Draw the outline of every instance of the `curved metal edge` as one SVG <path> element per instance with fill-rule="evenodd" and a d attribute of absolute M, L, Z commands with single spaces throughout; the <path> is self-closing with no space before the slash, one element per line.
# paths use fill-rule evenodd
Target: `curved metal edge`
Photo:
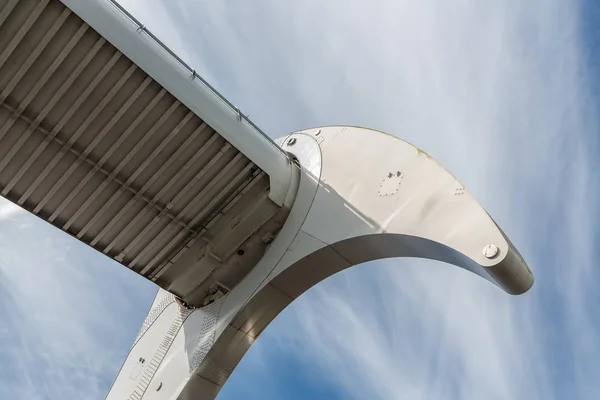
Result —
<path fill-rule="evenodd" d="M 460 185 L 458 196 L 452 192 L 459 183 L 433 159 L 418 149 L 394 137 L 361 128 L 333 127 L 308 130 L 285 137 L 296 141 L 279 140 L 283 149 L 298 159 L 302 167 L 297 196 L 286 224 L 261 261 L 222 301 L 217 315 L 201 308 L 194 311 L 185 322 L 173 346 L 151 384 L 161 383 L 160 397 L 155 392 L 147 393 L 151 398 L 169 398 L 206 400 L 215 398 L 231 373 L 249 348 L 277 315 L 306 290 L 335 273 L 363 262 L 385 257 L 419 257 L 437 260 L 459 266 L 496 284 L 512 294 L 520 294 L 533 285 L 533 276 L 513 245 L 480 205 Z M 489 243 L 498 245 L 498 254 L 491 260 L 482 255 L 482 246 Z M 385 180 L 390 166 L 402 167 L 403 179 Z M 189 375 L 190 354 L 192 359 L 199 367 Z M 381 199 L 381 186 L 383 179 L 386 186 Z M 446 206 L 455 211 L 448 214 Z M 411 183 L 414 174 L 418 179 Z"/>
<path fill-rule="evenodd" d="M 534 279 L 533 274 L 513 244 L 486 211 L 458 180 L 434 159 L 417 147 L 394 136 L 370 129 L 344 126 L 333 126 L 304 130 L 300 134 L 312 136 L 320 142 L 323 164 L 320 187 L 309 217 L 301 230 L 330 246 L 350 238 L 376 234 L 395 234 L 418 237 L 439 243 L 463 254 L 479 267 L 467 269 L 495 283 L 510 294 L 523 294 L 532 287 Z M 341 254 L 352 263 L 368 261 L 370 252 L 377 258 L 399 256 L 392 247 L 385 253 L 371 250 L 379 246 L 372 242 L 362 253 Z M 415 256 L 447 261 L 435 254 L 440 250 L 424 249 L 424 253 Z M 497 249 L 497 253 L 491 257 L 484 256 L 484 249 L 489 245 Z M 395 192 L 381 193 L 393 186 L 395 178 Z M 284 149 L 293 153 L 293 146 L 284 145 Z M 286 143 L 291 142 L 296 135 L 288 136 Z M 447 263 L 454 263 L 452 258 Z"/>
<path fill-rule="evenodd" d="M 383 221 L 369 214 L 368 203 L 352 202 L 352 190 L 348 191 L 336 184 L 332 171 L 340 167 L 341 154 L 345 152 L 348 164 L 360 164 L 360 157 L 348 155 L 348 149 L 334 150 L 340 142 L 353 142 L 352 134 L 345 136 L 341 129 L 351 129 L 368 140 L 380 137 L 379 132 L 362 128 L 336 127 L 321 127 L 295 133 L 279 140 L 283 148 L 295 156 L 304 165 L 311 165 L 317 157 L 313 151 L 305 151 L 318 141 L 319 147 L 317 174 L 311 174 L 309 168 L 303 171 L 302 180 L 312 179 L 320 182 L 303 223 L 283 256 L 260 283 L 255 279 L 265 272 L 256 270 L 257 275 L 247 279 L 248 286 L 239 290 L 238 294 L 227 299 L 229 311 L 221 315 L 220 328 L 215 343 L 180 395 L 178 399 L 213 399 L 227 378 L 216 381 L 205 371 L 214 370 L 231 372 L 251 345 L 274 318 L 297 297 L 317 283 L 338 272 L 357 264 L 376 259 L 391 257 L 420 257 L 446 262 L 466 269 L 501 287 L 510 294 L 525 293 L 533 283 L 533 275 L 516 249 L 483 208 L 463 189 L 457 199 L 452 198 L 453 205 L 467 204 L 489 234 L 483 238 L 493 239 L 500 251 L 494 259 L 486 259 L 481 253 L 482 248 L 476 235 L 465 235 L 478 243 L 463 246 L 463 252 L 450 245 L 457 233 L 448 232 L 434 240 L 415 228 L 406 232 L 394 231 L 394 227 L 410 228 L 410 225 L 394 224 L 389 220 Z M 428 163 L 421 171 L 435 171 L 442 176 L 444 184 L 456 182 L 455 178 L 421 150 L 395 137 L 385 134 L 387 142 L 386 151 L 394 151 L 394 144 L 404 146 L 404 153 L 421 163 Z M 360 180 L 360 171 L 346 171 L 355 182 Z M 249 292 L 250 284 L 260 285 Z M 446 190 L 454 187 L 445 185 Z M 236 312 L 236 304 L 241 307 Z"/>

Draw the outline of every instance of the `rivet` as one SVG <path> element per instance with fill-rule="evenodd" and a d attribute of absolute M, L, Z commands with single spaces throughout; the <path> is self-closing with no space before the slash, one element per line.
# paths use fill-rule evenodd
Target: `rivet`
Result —
<path fill-rule="evenodd" d="M 321 131 L 321 129 L 319 129 L 315 132 L 315 136 L 316 136 L 320 135 Z"/>
<path fill-rule="evenodd" d="M 289 146 L 293 146 L 296 142 L 296 138 L 293 137 L 291 138 L 287 141 L 287 143 Z"/>
<path fill-rule="evenodd" d="M 499 251 L 498 247 L 494 245 L 487 245 L 483 250 L 483 254 L 486 258 L 491 259 L 495 258 L 498 255 Z"/>
<path fill-rule="evenodd" d="M 162 382 L 159 382 L 156 387 L 156 391 L 159 391 L 162 387 Z"/>

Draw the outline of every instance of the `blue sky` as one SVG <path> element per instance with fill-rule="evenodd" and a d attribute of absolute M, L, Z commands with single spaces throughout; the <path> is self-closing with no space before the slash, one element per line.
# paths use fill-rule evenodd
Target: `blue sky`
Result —
<path fill-rule="evenodd" d="M 122 4 L 274 138 L 305 127 L 334 124 L 364 125 L 400 136 L 432 154 L 466 185 L 514 241 L 536 275 L 535 287 L 524 296 L 510 297 L 479 278 L 441 263 L 411 260 L 386 260 L 358 266 L 335 276 L 312 289 L 282 313 L 252 347 L 221 392 L 219 399 L 380 399 L 596 399 L 600 389 L 600 311 L 598 307 L 599 172 L 600 7 L 594 1 L 538 0 L 455 0 L 291 1 L 217 2 L 205 0 L 121 0 Z M 0 398 L 29 399 L 103 399 L 141 324 L 156 290 L 151 284 L 3 200 L 0 204 L 0 320 Z"/>

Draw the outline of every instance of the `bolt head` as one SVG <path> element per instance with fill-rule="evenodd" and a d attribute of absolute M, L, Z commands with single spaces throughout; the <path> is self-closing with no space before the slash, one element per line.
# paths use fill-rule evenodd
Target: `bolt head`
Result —
<path fill-rule="evenodd" d="M 483 250 L 483 254 L 486 258 L 491 259 L 495 258 L 499 253 L 499 249 L 497 246 L 493 245 L 487 245 Z"/>
<path fill-rule="evenodd" d="M 293 138 L 288 139 L 287 143 L 289 146 L 293 146 L 296 142 L 296 138 L 292 137 Z"/>

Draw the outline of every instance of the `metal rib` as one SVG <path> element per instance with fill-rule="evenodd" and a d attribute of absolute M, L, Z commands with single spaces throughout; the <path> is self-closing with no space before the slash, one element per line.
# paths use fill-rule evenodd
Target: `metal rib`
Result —
<path fill-rule="evenodd" d="M 82 59 L 76 68 L 65 81 L 42 110 L 31 125 L 32 131 L 36 129 L 41 122 L 66 92 L 97 53 L 105 42 L 105 38 L 100 38 L 88 53 L 84 59 Z M 53 136 L 46 136 L 36 149 L 28 158 L 4 189 L 1 195 L 6 196 L 14 186 L 22 177 L 45 149 L 52 140 Z M 53 134 L 56 135 L 58 131 Z M 83 25 L 87 27 L 89 25 Z"/>
<path fill-rule="evenodd" d="M 223 175 L 231 170 L 243 157 L 243 153 L 238 153 L 208 184 L 179 212 L 184 215 L 190 212 L 194 206 L 198 205 L 198 201 L 206 199 L 208 193 L 219 181 Z M 227 186 L 214 197 L 211 200 L 203 209 L 202 211 L 198 212 L 192 221 L 188 225 L 189 226 L 196 224 L 193 221 L 199 221 L 206 216 L 206 211 L 212 211 L 208 208 L 215 205 L 226 193 L 224 191 L 231 185 L 231 181 Z M 250 162 L 243 170 L 244 171 L 251 169 L 254 165 Z M 232 180 L 235 181 L 240 177 L 237 177 Z"/>
<path fill-rule="evenodd" d="M 232 188 L 238 186 L 245 177 L 251 183 L 253 177 L 248 178 L 246 174 L 254 167 L 254 164 L 250 162 L 232 181 L 228 183 L 226 187 L 203 209 L 205 210 L 209 210 L 224 199 L 221 198 L 226 195 Z M 150 260 L 144 269 L 140 273 L 143 275 L 152 269 L 165 255 L 170 248 L 172 252 L 172 246 L 184 237 L 185 231 L 181 231 L 158 253 Z M 205 217 L 205 216 L 200 213 L 190 221 L 189 225 L 194 226 Z M 202 230 L 207 229 L 204 226 Z M 156 276 L 157 280 L 160 276 Z M 166 269 L 160 273 L 162 274 Z M 151 246 L 147 247 L 151 249 Z"/>
<path fill-rule="evenodd" d="M 151 82 L 151 78 L 147 77 L 129 98 L 111 118 L 93 140 L 86 147 L 81 156 L 72 164 L 67 172 L 63 175 L 62 179 L 67 180 L 82 162 L 82 158 L 88 158 L 89 155 L 111 130 L 118 121 L 139 97 Z M 50 216 L 48 220 L 52 223 L 55 219 L 73 199 L 103 165 L 110 156 L 126 138 L 128 134 L 122 134 L 119 138 L 104 155 L 86 175 L 69 194 Z"/>
<path fill-rule="evenodd" d="M 173 162 L 177 160 L 182 153 L 193 143 L 201 132 L 209 126 L 204 122 L 199 127 L 195 129 L 189 137 L 185 141 L 169 158 L 153 175 L 124 207 L 122 207 L 119 211 L 98 234 L 91 242 L 91 246 L 95 246 L 114 225 L 118 220 L 119 222 L 128 210 L 134 205 L 137 200 L 145 194 L 145 193 L 157 179 L 161 177 L 164 172 L 168 171 Z"/>
<path fill-rule="evenodd" d="M 152 205 L 157 203 L 164 194 L 180 179 L 184 172 L 188 170 L 210 147 L 214 142 L 221 138 L 219 134 L 214 133 L 211 137 L 194 155 L 183 167 L 179 169 L 177 173 L 171 178 L 167 184 L 163 186 L 159 192 L 155 195 L 151 201 Z M 104 248 L 103 253 L 108 253 L 123 236 L 129 232 L 132 227 L 136 226 L 140 219 L 144 216 L 143 213 L 139 213 L 109 244 L 109 245 Z M 218 158 L 222 155 L 219 151 Z M 169 207 L 171 203 L 169 202 L 166 207 Z"/>
<path fill-rule="evenodd" d="M 56 137 L 51 140 L 59 146 L 65 148 L 68 152 L 72 154 L 77 158 L 81 157 L 81 153 L 72 147 L 67 147 L 66 142 Z M 163 208 L 154 203 L 151 203 L 150 199 L 144 196 L 139 197 L 146 203 L 151 207 L 157 212 L 163 211 Z M 167 211 L 166 216 L 178 225 L 182 227 L 187 226 L 186 222 L 180 220 L 176 220 L 173 214 Z M 93 168 L 97 168 L 97 164 L 92 160 L 82 157 L 82 160 Z M 100 167 L 97 171 L 106 176 L 110 176 L 112 172 Z M 125 182 L 115 177 L 111 179 L 118 186 L 123 186 Z M 5 103 L 0 103 L 0 107 L 4 107 L 12 113 L 15 109 Z M 50 132 L 40 127 L 38 127 L 39 132 L 43 133 L 46 137 L 50 137 Z M 127 186 L 126 190 L 130 192 L 134 196 L 138 193 L 132 188 Z M 28 125 L 33 123 L 32 121 L 25 117 L 21 117 Z"/>
<path fill-rule="evenodd" d="M 117 190 L 102 206 L 94 215 L 91 219 L 81 230 L 76 237 L 81 238 L 88 230 L 112 205 L 131 184 L 146 168 L 156 157 L 160 153 L 191 119 L 194 115 L 190 110 L 188 113 L 169 134 L 161 141 L 160 145 L 153 150 L 153 151 L 127 180 L 124 185 Z M 137 193 L 142 192 L 142 189 L 134 194 L 134 198 L 138 198 L 141 197 Z"/>
<path fill-rule="evenodd" d="M 55 35 L 71 13 L 70 9 L 66 8 L 65 9 L 45 34 L 36 47 L 14 75 L 0 95 L 0 101 L 4 101 L 20 81 L 42 52 Z M 0 139 L 2 136 L 0 133 Z"/>
<path fill-rule="evenodd" d="M 70 148 L 85 131 L 91 123 L 112 99 L 137 68 L 136 64 L 132 64 L 129 68 L 103 99 L 95 108 L 69 140 L 66 144 L 66 147 Z M 36 215 L 54 195 L 65 182 L 72 172 L 72 165 L 67 172 L 56 182 L 50 190 L 39 203 L 33 211 Z M 62 148 L 52 161 L 57 160 L 56 162 L 62 159 L 62 158 L 68 149 Z"/>
<path fill-rule="evenodd" d="M 222 218 L 225 212 L 236 204 L 245 192 L 249 190 L 264 177 L 265 173 L 259 170 L 248 179 L 248 183 L 237 189 L 223 202 L 224 206 L 214 212 L 213 216 L 209 217 L 209 222 L 194 236 L 188 241 L 178 250 L 163 263 L 158 266 L 152 273 L 148 275 L 148 279 L 155 281 L 157 279 L 165 272 L 169 269 L 171 265 L 175 263 L 184 250 L 192 246 L 195 241 L 204 233 L 208 230 L 210 225 L 216 223 L 221 218 Z"/>
<path fill-rule="evenodd" d="M 211 168 L 231 147 L 230 143 L 226 143 L 223 147 L 195 176 L 171 201 L 169 201 L 162 211 L 139 233 L 132 239 L 128 245 L 121 253 L 128 254 L 135 245 L 149 233 L 154 226 L 171 207 L 175 204 L 189 191 L 193 184 L 206 174 Z"/>
<path fill-rule="evenodd" d="M 158 45 L 184 68 L 191 76 L 192 80 L 194 83 L 198 82 L 209 90 L 234 112 L 238 115 L 241 120 L 246 122 L 270 143 L 275 149 L 283 154 L 287 159 L 291 161 L 289 154 L 282 149 L 273 139 L 263 131 L 251 120 L 247 116 L 240 112 L 239 108 L 234 105 L 203 78 L 197 74 L 196 70 L 189 65 L 184 61 L 160 40 L 137 19 L 115 0 L 107 0 L 121 12 L 126 15 L 128 19 L 132 21 L 141 34 L 145 34 Z"/>
<path fill-rule="evenodd" d="M 116 52 L 106 65 L 102 69 L 86 89 L 76 100 L 65 114 L 52 130 L 48 136 L 53 139 L 70 119 L 97 86 L 111 69 L 121 56 L 121 52 Z M 62 157 L 58 152 L 46 167 L 18 200 L 17 202 L 20 206 L 25 202 L 42 181 L 45 179 Z"/>
<path fill-rule="evenodd" d="M 7 4 L 0 12 L 0 28 L 4 22 L 9 15 L 17 4 L 18 4 L 19 0 L 13 0 Z"/>
<path fill-rule="evenodd" d="M 43 0 L 33 11 L 28 18 L 15 35 L 11 40 L 9 44 L 5 49 L 0 56 L 0 68 L 1 68 L 23 38 L 37 19 L 50 0 Z"/>
<path fill-rule="evenodd" d="M 208 193 L 216 183 L 220 181 L 225 174 L 245 156 L 241 153 L 238 153 L 224 168 L 220 170 L 218 174 L 210 180 L 210 182 L 179 212 L 178 217 L 182 217 L 200 200 L 204 199 Z M 155 244 L 161 239 L 165 232 L 164 230 L 157 234 L 153 239 L 128 265 L 129 268 L 134 268 L 138 261 L 149 251 L 155 248 Z M 200 219 L 197 215 L 187 226 L 193 226 Z M 183 234 L 188 233 L 184 230 L 178 234 Z M 218 197 L 223 193 L 221 192 L 215 197 Z"/>
<path fill-rule="evenodd" d="M 30 102 L 39 92 L 44 85 L 76 44 L 87 29 L 87 25 L 83 25 L 65 47 L 44 74 L 30 91 L 25 99 L 21 103 L 16 111 L 10 115 L 15 122 Z M 29 125 L 27 129 L 21 136 L 18 142 L 12 148 L 0 163 L 0 171 L 2 171 L 28 139 L 45 117 L 49 109 L 47 105 L 34 121 L 34 123 Z M 11 189 L 7 187 L 2 192 L 3 196 Z M 0 140 L 4 133 L 8 131 L 9 127 L 4 132 L 0 131 Z"/>
<path fill-rule="evenodd" d="M 248 184 L 238 189 L 232 194 L 231 198 L 228 198 L 225 203 L 225 206 L 218 210 L 212 215 L 208 218 L 208 222 L 205 226 L 208 230 L 217 218 L 218 215 L 222 215 L 226 213 L 249 191 L 263 178 L 266 176 L 266 173 L 258 168 L 253 174 L 252 181 Z"/>
<path fill-rule="evenodd" d="M 0 95 L 0 102 L 4 102 L 5 100 L 16 86 L 38 57 L 42 50 L 46 47 L 48 43 L 54 36 L 70 14 L 70 10 L 66 9 L 53 24 L 51 28 L 46 33 L 40 42 L 26 60 L 25 62 L 14 75 Z M 9 118 L 0 129 L 0 140 L 2 139 L 17 120 L 19 116 L 24 110 L 27 105 L 24 100 L 17 109 L 16 112 L 12 113 Z M 5 165 L 0 167 L 1 171 Z M 5 162 L 8 163 L 9 159 Z"/>
<path fill-rule="evenodd" d="M 83 24 L 71 38 L 52 63 L 46 70 L 42 76 L 24 100 L 22 103 L 29 104 L 58 68 L 76 45 L 88 29 L 90 25 Z M 103 39 L 101 43 L 105 43 Z M 60 89 L 56 92 L 59 93 Z M 51 101 L 55 98 L 53 97 Z"/>
<path fill-rule="evenodd" d="M 133 149 L 128 152 L 127 156 L 123 158 L 111 173 L 109 177 L 105 178 L 103 181 L 77 210 L 75 214 L 64 224 L 63 229 L 67 230 L 72 224 L 89 206 L 95 199 L 106 187 L 110 181 L 120 173 L 120 172 L 137 153 L 165 122 L 180 104 L 179 101 L 175 101 L 164 115 L 162 115 L 158 122 L 154 124 L 150 130 L 146 132 L 139 142 L 135 145 Z M 78 234 L 77 238 L 82 238 Z"/>

